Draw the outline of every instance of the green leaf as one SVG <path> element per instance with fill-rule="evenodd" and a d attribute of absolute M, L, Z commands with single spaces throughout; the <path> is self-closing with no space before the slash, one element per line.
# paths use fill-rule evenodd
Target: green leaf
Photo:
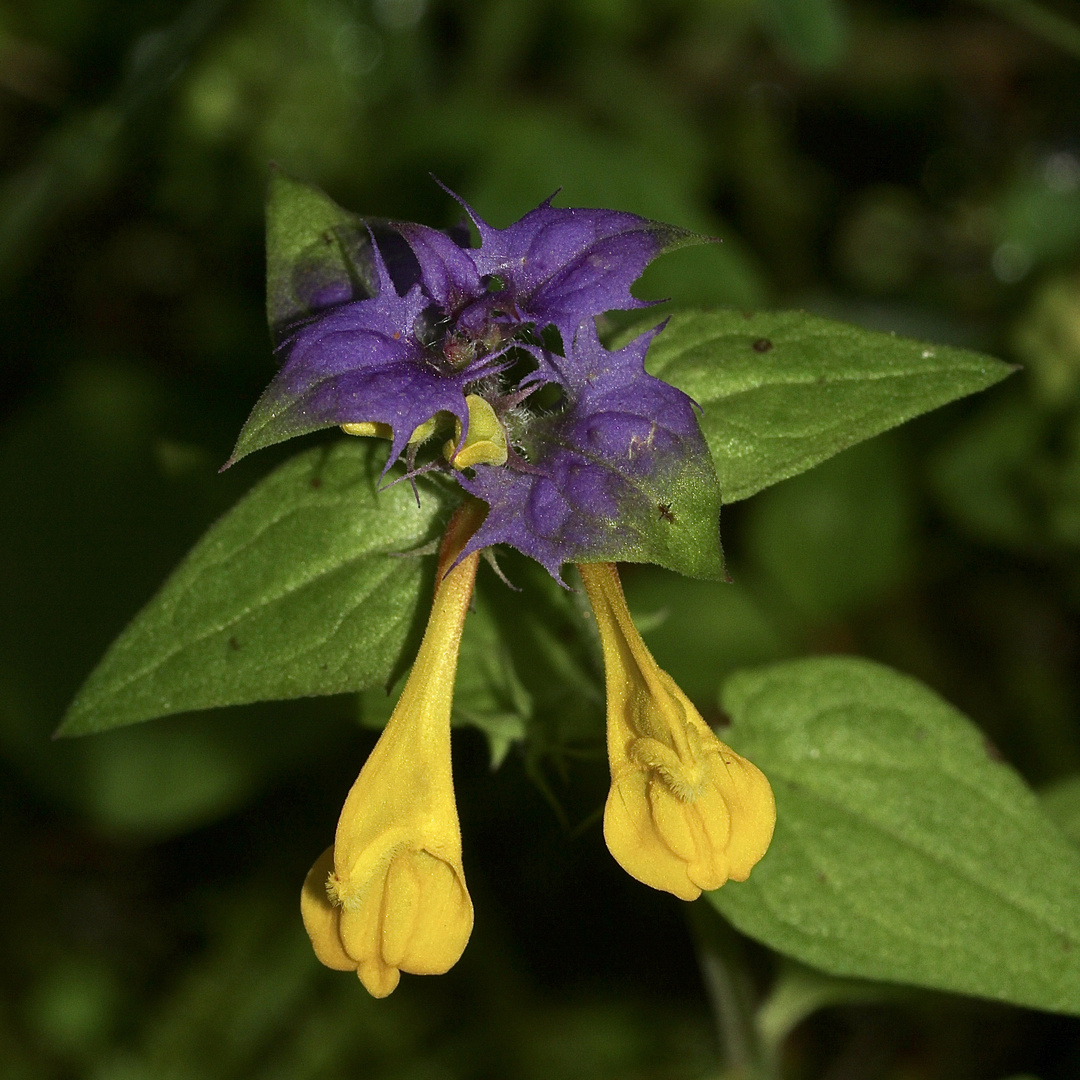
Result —
<path fill-rule="evenodd" d="M 1043 810 L 1047 815 L 1075 845 L 1080 846 L 1080 775 L 1074 774 L 1058 780 L 1040 789 L 1039 794 Z"/>
<path fill-rule="evenodd" d="M 770 485 L 808 469 L 841 450 L 933 408 L 996 383 L 1015 369 L 991 357 L 949 346 L 930 345 L 799 312 L 765 312 L 750 314 L 726 310 L 677 313 L 652 345 L 647 358 L 648 371 L 687 392 L 702 407 L 701 426 L 713 456 L 725 503 L 742 500 Z"/>
<path fill-rule="evenodd" d="M 1010 767 L 995 760 L 982 734 L 966 718 L 917 681 L 864 659 L 833 657 L 783 663 L 734 675 L 726 685 L 722 704 L 734 719 L 731 742 L 767 773 L 777 796 L 777 827 L 772 847 L 747 882 L 708 894 L 713 904 L 745 933 L 786 954 L 831 973 L 926 986 L 1056 1011 L 1080 1013 L 1080 854 L 1045 817 L 1033 792 Z"/>
<path fill-rule="evenodd" d="M 612 461 L 584 453 L 592 468 L 609 471 L 618 485 L 618 513 L 615 517 L 601 507 L 578 507 L 575 511 L 586 524 L 593 544 L 588 560 L 655 564 L 686 576 L 716 581 L 723 579 L 725 573 L 720 534 L 721 491 L 709 452 L 699 440 L 695 445 L 684 442 L 685 456 L 670 459 L 653 473 L 634 476 L 623 474 Z"/>
<path fill-rule="evenodd" d="M 432 539 L 447 508 L 441 489 L 424 483 L 419 509 L 407 483 L 379 490 L 379 471 L 386 449 L 366 440 L 343 439 L 293 457 L 260 483 L 208 531 L 157 594 L 119 637 L 75 698 L 59 731 L 65 735 L 93 733 L 171 713 L 264 700 L 353 691 L 387 682 L 414 628 L 416 608 L 430 568 L 418 558 L 398 556 Z"/>
<path fill-rule="evenodd" d="M 362 219 L 339 206 L 317 187 L 294 179 L 276 168 L 271 171 L 266 204 L 267 303 L 268 322 L 276 334 L 298 319 L 330 303 L 375 295 L 376 289 L 367 260 L 370 241 Z"/>
<path fill-rule="evenodd" d="M 513 743 L 524 740 L 527 725 L 532 716 L 532 698 L 517 675 L 508 646 L 481 590 L 477 590 L 473 609 L 467 618 L 463 635 L 454 696 L 453 715 L 455 724 L 468 724 L 482 731 L 488 740 L 493 770 L 501 764 Z"/>

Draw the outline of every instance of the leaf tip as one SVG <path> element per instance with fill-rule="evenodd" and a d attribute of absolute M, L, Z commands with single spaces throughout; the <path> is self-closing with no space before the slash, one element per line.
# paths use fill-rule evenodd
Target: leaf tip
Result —
<path fill-rule="evenodd" d="M 63 739 L 76 737 L 90 733 L 90 729 L 80 719 L 79 699 L 75 699 L 69 707 L 58 725 L 50 737 L 51 741 L 57 741 Z"/>

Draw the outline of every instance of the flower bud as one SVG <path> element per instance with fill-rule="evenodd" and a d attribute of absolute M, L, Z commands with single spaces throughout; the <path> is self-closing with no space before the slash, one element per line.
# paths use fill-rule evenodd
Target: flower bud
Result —
<path fill-rule="evenodd" d="M 607 691 L 607 740 L 612 783 L 604 814 L 604 840 L 615 859 L 636 880 L 691 901 L 703 890 L 717 889 L 729 879 L 743 881 L 768 848 L 775 823 L 775 805 L 769 781 L 754 765 L 720 742 L 673 679 L 659 668 L 633 625 L 614 564 L 579 564 L 579 568 L 594 611 L 604 653 Z"/>
<path fill-rule="evenodd" d="M 478 554 L 471 554 L 455 566 L 438 583 L 433 608 L 417 658 L 395 710 L 346 799 L 331 848 L 320 857 L 307 876 L 300 901 L 303 919 L 318 959 L 330 968 L 355 971 L 371 995 L 383 998 L 395 989 L 402 971 L 420 974 L 444 974 L 460 957 L 472 932 L 473 908 L 464 880 L 460 832 L 452 781 L 450 746 L 451 703 L 461 634 L 474 583 Z M 439 575 L 462 547 L 462 540 L 448 557 L 445 544 Z"/>

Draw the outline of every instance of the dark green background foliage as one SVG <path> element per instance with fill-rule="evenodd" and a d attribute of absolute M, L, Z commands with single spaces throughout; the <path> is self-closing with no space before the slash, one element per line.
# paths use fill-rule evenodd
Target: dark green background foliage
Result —
<path fill-rule="evenodd" d="M 3 321 L 0 517 L 0 1075 L 18 1080 L 405 1077 L 1070 1079 L 1080 1074 L 1076 845 L 1080 840 L 1080 67 L 1080 35 L 1069 4 L 778 0 L 43 0 L 0 0 L 0 305 Z M 648 358 L 651 369 L 697 396 L 722 485 L 729 585 L 628 567 L 625 589 L 651 649 L 703 711 L 771 774 L 781 814 L 773 849 L 745 886 L 728 885 L 708 902 L 687 906 L 630 881 L 606 854 L 597 821 L 606 792 L 601 664 L 575 594 L 512 553 L 499 560 L 516 593 L 482 565 L 455 699 L 455 770 L 477 930 L 461 963 L 442 979 L 409 979 L 384 1003 L 315 963 L 297 917 L 298 889 L 390 707 L 421 625 L 431 559 L 394 557 L 435 537 L 448 509 L 444 489 L 427 488 L 421 513 L 404 485 L 374 495 L 379 448 L 331 434 L 263 452 L 217 474 L 273 366 L 264 314 L 263 196 L 271 160 L 356 211 L 452 226 L 460 213 L 428 174 L 458 190 L 492 223 L 504 226 L 560 187 L 559 203 L 623 208 L 723 240 L 659 259 L 637 288 L 673 321 Z M 68 728 L 94 732 L 165 712 L 176 715 L 75 740 L 49 738 L 105 650 L 215 520 L 218 526 L 78 697 Z M 979 352 L 1025 366 L 998 386 L 879 435 L 906 417 L 992 383 L 1003 373 Z M 350 514 L 394 523 L 393 544 L 372 547 Z M 253 560 L 242 561 L 244 515 L 261 522 Z M 361 691 L 258 704 L 269 677 L 280 695 Z M 323 637 L 295 634 L 322 613 Z M 679 307 L 723 307 L 702 321 Z M 206 581 L 223 607 L 201 606 Z"/>

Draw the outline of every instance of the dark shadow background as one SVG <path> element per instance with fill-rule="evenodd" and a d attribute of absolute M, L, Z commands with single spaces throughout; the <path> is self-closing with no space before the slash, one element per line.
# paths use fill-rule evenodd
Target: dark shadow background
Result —
<path fill-rule="evenodd" d="M 243 419 L 273 371 L 263 312 L 262 197 L 271 160 L 358 211 L 452 226 L 461 214 L 428 174 L 456 189 L 493 225 L 506 225 L 560 187 L 559 204 L 618 207 L 723 238 L 723 244 L 669 255 L 649 270 L 638 293 L 688 304 L 801 307 L 877 328 L 991 351 L 1026 368 L 994 391 L 923 418 L 724 512 L 733 586 L 705 586 L 641 567 L 627 573 L 627 591 L 655 652 L 714 723 L 719 683 L 734 667 L 815 651 L 859 652 L 919 676 L 975 719 L 1080 842 L 1080 8 L 1064 0 L 1053 5 L 871 0 L 60 0 L 0 0 L 0 972 L 0 1075 L 13 1080 L 245 1078 L 699 1078 L 727 1076 L 682 904 L 631 882 L 606 854 L 595 818 L 607 790 L 597 706 L 594 744 L 570 759 L 518 744 L 496 772 L 478 732 L 458 735 L 454 760 L 478 927 L 462 962 L 443 979 L 406 978 L 391 999 L 373 1003 L 350 978 L 318 967 L 296 916 L 298 890 L 373 739 L 351 698 L 318 699 L 179 717 L 76 742 L 49 741 L 67 703 L 107 645 L 206 526 L 283 456 L 266 451 L 219 476 Z M 1080 1074 L 1080 1028 L 1075 1021 L 921 992 L 887 1004 L 825 1009 L 798 1028 L 785 1048 L 787 1076 L 831 1080 L 1073 1079 Z M 757 989 L 768 987 L 776 958 L 745 944 Z"/>

